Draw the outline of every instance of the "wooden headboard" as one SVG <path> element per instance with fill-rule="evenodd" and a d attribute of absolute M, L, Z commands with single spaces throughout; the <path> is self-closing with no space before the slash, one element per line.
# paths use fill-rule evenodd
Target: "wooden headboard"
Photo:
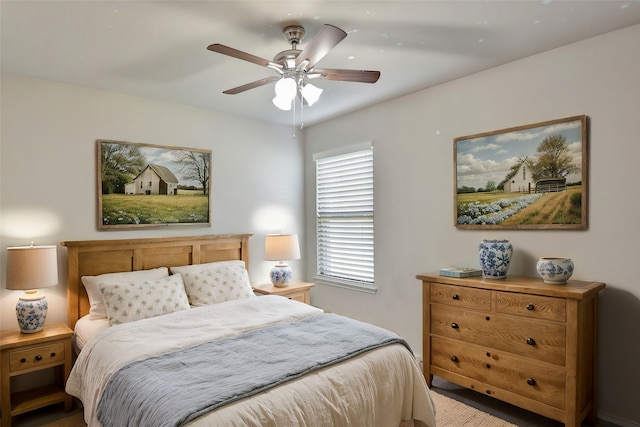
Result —
<path fill-rule="evenodd" d="M 68 241 L 60 243 L 67 248 L 67 323 L 73 329 L 77 320 L 81 317 L 89 313 L 89 303 L 86 291 L 81 281 L 81 276 L 92 276 L 106 273 L 121 272 L 187 265 L 229 260 L 243 260 L 248 269 L 249 263 L 248 239 L 253 234 L 234 234 L 232 235 L 214 235 L 179 237 L 130 239 L 114 240 Z"/>

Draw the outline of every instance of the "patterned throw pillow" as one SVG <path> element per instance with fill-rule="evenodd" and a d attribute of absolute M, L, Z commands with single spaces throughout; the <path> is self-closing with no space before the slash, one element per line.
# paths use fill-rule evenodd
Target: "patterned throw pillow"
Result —
<path fill-rule="evenodd" d="M 236 299 L 246 298 L 255 296 L 252 290 L 248 274 L 243 261 L 228 261 L 170 268 L 173 273 L 177 273 L 182 275 L 189 301 L 192 306 L 208 305 Z"/>
<path fill-rule="evenodd" d="M 88 296 L 90 304 L 90 311 L 89 315 L 92 320 L 107 318 L 106 307 L 101 292 L 98 287 L 98 283 L 108 283 L 115 284 L 139 282 L 162 278 L 169 276 L 169 271 L 167 267 L 162 267 L 154 269 L 133 271 L 129 272 L 110 273 L 94 276 L 82 276 L 81 279 Z"/>
<path fill-rule="evenodd" d="M 112 284 L 99 282 L 98 287 L 103 296 L 110 325 L 115 325 L 178 311 L 190 308 L 181 275 L 175 274 L 164 278 L 134 283 Z"/>

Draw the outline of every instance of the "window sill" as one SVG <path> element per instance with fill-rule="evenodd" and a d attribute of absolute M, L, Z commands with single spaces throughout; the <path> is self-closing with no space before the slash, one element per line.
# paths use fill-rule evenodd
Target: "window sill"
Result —
<path fill-rule="evenodd" d="M 373 294 L 377 293 L 377 288 L 374 286 L 369 286 L 357 284 L 355 282 L 345 281 L 337 279 L 331 279 L 321 276 L 315 276 L 313 279 L 314 283 L 319 284 L 332 286 L 356 291 L 366 293 Z"/>

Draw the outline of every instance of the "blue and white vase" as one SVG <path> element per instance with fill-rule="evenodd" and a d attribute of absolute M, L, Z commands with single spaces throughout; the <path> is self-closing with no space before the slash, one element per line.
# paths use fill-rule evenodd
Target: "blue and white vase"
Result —
<path fill-rule="evenodd" d="M 287 287 L 292 279 L 292 269 L 288 265 L 283 263 L 279 263 L 271 269 L 270 274 L 271 280 L 273 285 L 277 287 Z"/>
<path fill-rule="evenodd" d="M 41 331 L 43 329 L 47 315 L 48 309 L 48 303 L 44 296 L 40 294 L 37 296 L 28 296 L 20 297 L 16 305 L 17 320 L 22 333 L 33 333 Z"/>
<path fill-rule="evenodd" d="M 483 272 L 483 277 L 489 279 L 504 279 L 506 278 L 513 250 L 512 244 L 507 240 L 483 240 L 479 245 L 479 260 L 480 266 Z"/>
<path fill-rule="evenodd" d="M 540 257 L 536 266 L 537 271 L 545 283 L 552 284 L 565 284 L 572 275 L 574 270 L 574 262 L 569 258 L 557 257 Z"/>

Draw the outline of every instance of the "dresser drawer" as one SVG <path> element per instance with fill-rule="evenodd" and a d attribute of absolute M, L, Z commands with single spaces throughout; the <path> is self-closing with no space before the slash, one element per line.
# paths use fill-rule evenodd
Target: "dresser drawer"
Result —
<path fill-rule="evenodd" d="M 10 352 L 9 357 L 9 370 L 12 372 L 27 370 L 34 368 L 39 369 L 43 367 L 59 365 L 65 362 L 65 354 L 64 343 L 58 342 L 45 345 L 36 346 L 19 349 Z"/>
<path fill-rule="evenodd" d="M 436 283 L 430 283 L 430 300 L 434 302 L 456 306 L 460 307 L 478 309 L 487 311 L 491 309 L 491 291 L 485 289 L 481 289 Z"/>
<path fill-rule="evenodd" d="M 470 378 L 480 381 L 488 385 L 511 391 L 523 396 L 536 400 L 561 409 L 565 408 L 565 369 L 561 366 L 512 355 L 508 353 L 482 346 L 474 345 L 439 337 L 432 337 L 431 346 L 432 351 L 431 362 L 433 366 Z"/>
<path fill-rule="evenodd" d="M 466 310 L 439 304 L 432 304 L 430 308 L 431 312 L 431 334 L 494 348 L 525 356 L 530 358 L 561 365 L 565 365 L 566 329 L 564 324 L 531 320 L 522 318 L 515 320 L 512 316 L 508 316 Z"/>
<path fill-rule="evenodd" d="M 506 292 L 497 292 L 497 300 L 496 309 L 497 313 L 513 314 L 528 317 L 566 322 L 566 300 L 561 298 Z"/>

